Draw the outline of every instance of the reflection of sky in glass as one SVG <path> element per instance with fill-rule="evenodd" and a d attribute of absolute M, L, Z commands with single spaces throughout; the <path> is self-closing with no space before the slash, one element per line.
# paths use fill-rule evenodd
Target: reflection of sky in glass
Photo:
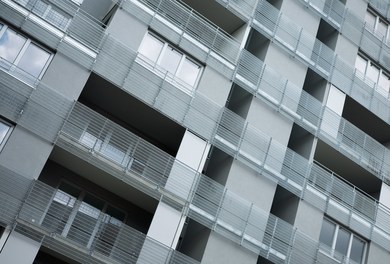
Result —
<path fill-rule="evenodd" d="M 0 122 L 0 144 L 2 143 L 4 139 L 10 128 L 5 124 Z"/>
<path fill-rule="evenodd" d="M 161 52 L 163 45 L 163 43 L 159 40 L 150 35 L 147 35 L 144 40 L 139 51 L 140 53 L 149 59 L 154 62 L 156 62 Z"/>
<path fill-rule="evenodd" d="M 168 46 L 160 63 L 160 64 L 164 69 L 169 71 L 170 73 L 175 74 L 177 68 L 181 59 L 182 55 L 177 51 L 172 48 L 173 47 Z"/>
<path fill-rule="evenodd" d="M 15 59 L 26 41 L 26 39 L 15 32 L 9 29 L 7 29 L 3 35 L 0 40 L 0 57 L 1 57 L 10 62 L 14 62 Z"/>
<path fill-rule="evenodd" d="M 39 77 L 39 76 L 43 69 L 50 56 L 50 54 L 33 44 L 30 44 L 23 55 L 19 63 L 18 62 L 18 66 L 22 69 L 35 77 Z"/>

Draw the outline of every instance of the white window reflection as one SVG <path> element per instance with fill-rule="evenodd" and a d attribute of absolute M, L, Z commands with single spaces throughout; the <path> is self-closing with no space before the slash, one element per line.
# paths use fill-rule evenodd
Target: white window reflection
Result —
<path fill-rule="evenodd" d="M 25 81 L 33 81 L 38 78 L 41 78 L 49 63 L 52 56 L 52 54 L 31 41 L 31 40 L 21 35 L 4 24 L 1 24 L 0 35 L 0 68 L 8 71 Z"/>
<path fill-rule="evenodd" d="M 50 53 L 42 49 L 36 45 L 34 44 L 30 44 L 26 49 L 21 58 L 18 65 L 21 69 L 29 73 L 33 76 L 35 77 L 39 77 L 45 67 L 46 64 L 50 57 Z"/>
<path fill-rule="evenodd" d="M 180 88 L 185 88 L 185 92 L 192 92 L 195 88 L 199 79 L 202 70 L 202 66 L 198 64 L 192 59 L 188 57 L 188 56 L 171 45 L 163 41 L 159 38 L 149 33 L 147 33 L 139 49 L 140 58 L 142 59 L 141 63 L 148 68 L 153 70 L 161 77 L 176 84 Z"/>
<path fill-rule="evenodd" d="M 0 120 L 0 152 L 1 150 L 5 144 L 6 141 L 10 134 L 12 129 L 11 125 L 7 123 L 4 121 Z"/>
<path fill-rule="evenodd" d="M 353 261 L 353 263 L 361 263 L 363 262 L 366 245 L 366 242 L 345 228 L 328 219 L 324 219 L 320 234 L 321 250 L 324 253 L 339 261 L 343 261 L 345 259 L 349 259 Z"/>

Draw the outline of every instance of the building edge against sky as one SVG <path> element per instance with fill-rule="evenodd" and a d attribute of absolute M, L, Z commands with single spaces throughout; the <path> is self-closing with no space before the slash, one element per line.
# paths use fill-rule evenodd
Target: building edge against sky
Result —
<path fill-rule="evenodd" d="M 245 263 L 385 263 L 390 260 L 390 31 L 390 2 L 385 0 L 134 0 L 0 0 L 0 263 Z"/>

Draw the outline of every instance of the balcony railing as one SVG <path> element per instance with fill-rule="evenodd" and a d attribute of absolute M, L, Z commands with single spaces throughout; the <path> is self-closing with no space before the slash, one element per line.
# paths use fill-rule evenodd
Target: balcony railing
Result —
<path fill-rule="evenodd" d="M 313 36 L 298 26 L 290 19 L 285 16 L 268 2 L 264 1 L 260 1 L 253 16 L 252 27 L 294 55 L 300 60 L 320 75 L 337 86 L 344 92 L 349 95 L 382 119 L 388 123 L 390 122 L 390 111 L 388 107 L 388 101 L 385 97 L 367 84 L 354 77 L 354 67 L 346 63 L 329 48 L 318 40 Z M 375 59 L 380 52 L 373 48 L 366 34 L 362 34 L 363 30 L 363 24 L 358 30 L 357 34 L 354 23 L 357 22 L 351 18 L 351 29 L 345 29 L 345 34 L 358 35 L 356 41 L 362 44 L 363 50 L 366 42 L 368 52 L 375 52 Z M 366 38 L 362 43 L 362 37 Z"/>
<path fill-rule="evenodd" d="M 260 132 L 252 128 L 245 131 L 240 129 L 233 133 L 228 131 L 235 131 L 234 126 L 242 123 L 241 119 L 234 115 L 229 114 L 227 120 L 232 119 L 234 123 L 224 122 L 218 129 L 218 136 L 214 138 L 214 144 L 217 145 L 232 155 L 259 171 L 266 173 L 279 180 L 281 185 L 285 186 L 298 196 L 303 189 L 301 186 L 305 176 L 304 169 L 300 174 L 295 171 L 287 178 L 278 172 L 282 166 L 285 151 L 285 147 L 277 144 L 269 145 L 268 137 L 264 135 Z M 193 122 L 189 119 L 184 119 L 187 124 L 192 126 L 199 125 L 204 133 L 205 123 L 204 123 L 210 112 L 204 114 L 204 118 L 194 119 L 200 122 Z M 204 109 L 212 109 L 212 107 L 201 107 L 205 105 L 195 100 L 192 105 L 199 111 L 204 111 Z M 210 136 L 215 131 L 215 122 L 210 119 L 211 127 L 206 138 Z M 236 139 L 225 139 L 224 130 L 227 134 L 231 133 Z M 189 112 L 187 112 L 186 117 L 194 117 L 194 114 L 199 112 L 191 112 L 191 107 Z M 259 148 L 263 148 L 264 145 L 268 148 L 258 152 Z M 294 156 L 297 155 L 289 150 L 287 151 Z M 99 162 L 95 162 L 95 166 L 101 166 Z M 219 120 L 219 115 L 216 115 L 215 120 Z M 26 123 L 30 125 L 36 125 L 36 123 Z M 237 133 L 237 131 L 243 131 L 246 133 Z M 138 185 L 141 190 L 143 185 Z M 46 126 L 38 126 L 42 129 Z M 307 160 L 301 164 L 307 164 Z M 183 107 L 183 109 L 188 109 L 188 107 Z M 264 166 L 268 163 L 272 165 Z M 239 149 L 236 143 L 239 143 Z M 183 119 L 179 119 L 182 123 Z M 264 143 L 257 144 L 262 141 Z M 144 165 L 138 165 L 142 167 Z"/>
<path fill-rule="evenodd" d="M 204 218 L 198 220 L 202 222 L 214 222 L 213 229 L 217 218 L 216 214 L 219 209 L 224 187 L 182 165 L 180 177 L 171 177 L 181 181 L 165 185 L 172 173 L 179 170 L 170 170 L 173 165 L 181 165 L 174 158 L 142 140 L 108 120 L 77 103 L 65 125 L 56 144 L 77 156 L 91 163 L 112 175 L 156 198 L 164 195 L 183 205 L 187 201 L 193 201 L 192 208 L 194 214 Z M 386 233 L 384 226 L 390 222 L 390 215 L 389 210 L 352 186 L 345 183 L 330 172 L 316 165 L 310 165 L 307 160 L 265 135 L 260 138 L 257 130 L 245 122 L 238 126 L 237 117 L 233 112 L 225 111 L 218 126 L 213 144 L 232 156 L 259 172 L 275 178 L 279 184 L 351 228 L 355 229 L 368 239 L 387 239 L 381 235 Z M 225 219 L 223 224 L 230 223 L 228 229 L 241 231 L 243 225 L 236 226 Z M 234 212 L 239 218 L 246 219 L 240 212 Z M 230 130 L 232 123 L 236 125 L 234 130 Z M 371 237 L 372 231 L 378 238 Z M 195 190 L 194 199 L 191 194 Z M 343 193 L 343 198 L 337 195 Z"/>
<path fill-rule="evenodd" d="M 161 33 L 172 42 L 194 56 L 201 61 L 206 63 L 212 67 L 219 68 L 221 73 L 230 77 L 237 61 L 240 50 L 240 43 L 230 35 L 206 20 L 194 10 L 174 0 L 127 0 L 122 2 L 121 7 L 127 12 L 140 19 L 145 23 L 158 32 Z"/>
<path fill-rule="evenodd" d="M 209 139 L 214 128 L 214 122 L 218 120 L 219 112 L 215 106 L 205 98 L 197 96 L 197 100 L 191 102 L 195 105 L 208 105 L 208 107 L 198 108 L 189 115 L 186 114 L 187 109 L 193 110 L 195 108 L 188 108 L 190 97 L 187 98 L 173 89 L 173 85 L 167 85 L 168 81 L 161 84 L 155 83 L 150 83 L 148 90 L 142 89 L 133 89 L 140 86 L 135 84 L 139 82 L 145 84 L 144 79 L 145 72 L 141 72 L 134 64 L 132 72 L 128 75 L 128 69 L 133 63 L 136 53 L 121 45 L 111 38 L 107 38 L 102 47 L 102 49 L 94 66 L 95 71 L 105 76 L 109 76 L 110 80 L 117 84 L 122 86 L 125 90 L 130 91 L 141 99 L 153 104 L 156 107 L 163 107 L 161 110 L 169 115 L 179 122 L 183 122 L 193 130 Z M 269 96 L 273 89 L 267 89 L 266 95 L 260 89 L 260 94 L 265 95 L 266 100 L 271 103 L 275 103 L 272 97 L 280 98 L 283 97 L 283 103 L 278 104 L 295 117 L 296 100 L 299 93 L 291 84 L 285 83 L 281 88 L 284 92 L 279 91 L 271 97 Z M 317 118 L 310 107 L 316 104 L 312 99 L 307 108 L 299 108 L 298 111 L 302 111 L 306 114 L 305 118 L 314 122 Z M 385 166 L 380 163 L 384 156 L 377 151 L 374 153 L 380 156 L 374 157 L 375 163 L 380 165 L 381 169 L 370 170 L 375 173 L 379 172 L 386 176 L 385 171 L 388 165 Z M 252 63 L 244 52 L 239 65 L 238 72 L 242 73 L 242 68 L 250 68 Z M 269 70 L 263 77 L 262 87 L 266 89 L 266 82 L 271 83 L 271 79 L 267 82 L 267 78 L 272 78 L 272 74 Z M 162 85 L 169 96 L 163 96 L 157 85 Z M 167 108 L 166 100 L 171 101 L 171 105 L 175 105 L 175 109 Z M 315 130 L 309 121 L 305 126 L 311 131 Z M 210 115 L 211 112 L 203 113 L 204 109 L 215 109 L 213 115 Z M 365 167 L 372 168 L 365 158 Z M 258 79 L 253 83 L 257 84 L 260 80 L 256 75 L 253 76 Z M 156 102 L 155 95 L 160 96 Z M 159 104 L 162 100 L 166 102 L 163 104 Z M 183 112 L 177 111 L 182 108 Z M 203 122 L 208 119 L 210 122 Z M 236 79 L 240 76 L 236 74 Z M 200 119 L 203 121 L 201 125 Z"/>
<path fill-rule="evenodd" d="M 41 243 L 51 249 L 61 253 L 70 258 L 80 262 L 97 263 L 155 263 L 159 262 L 170 263 L 200 263 L 180 253 L 147 237 L 142 233 L 129 226 L 109 215 L 102 212 L 95 214 L 92 208 L 83 211 L 78 202 L 72 203 L 66 203 L 59 194 L 59 191 L 39 181 L 35 181 L 32 186 L 18 215 L 16 231 L 29 237 L 32 231 L 41 236 Z M 78 208 L 76 216 L 70 214 Z"/>

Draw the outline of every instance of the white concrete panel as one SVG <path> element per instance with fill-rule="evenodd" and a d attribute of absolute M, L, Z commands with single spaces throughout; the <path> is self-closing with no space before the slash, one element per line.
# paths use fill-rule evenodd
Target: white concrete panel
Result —
<path fill-rule="evenodd" d="M 379 201 L 384 205 L 390 208 L 390 186 L 383 182 L 382 185 L 380 195 Z"/>
<path fill-rule="evenodd" d="M 178 152 L 176 156 L 177 161 L 173 164 L 169 177 L 165 186 L 166 190 L 167 190 L 175 194 L 184 199 L 187 199 L 197 175 L 196 171 L 201 172 L 205 163 L 210 147 L 210 145 L 205 141 L 188 131 L 186 131 L 183 138 Z"/>
<path fill-rule="evenodd" d="M 329 91 L 329 93 L 326 106 L 341 116 L 342 116 L 343 109 L 346 97 L 345 93 L 344 93 L 332 85 L 331 84 Z"/>
<path fill-rule="evenodd" d="M 9 235 L 9 236 L 7 241 L 5 245 L 0 254 L 0 263 L 31 264 L 34 260 L 38 252 L 41 244 L 14 231 Z"/>
<path fill-rule="evenodd" d="M 184 222 L 181 212 L 164 203 L 165 202 L 160 202 L 157 208 L 155 213 L 147 235 L 152 238 L 170 247 L 175 248 L 177 244 Z"/>
<path fill-rule="evenodd" d="M 207 157 L 208 151 L 210 147 L 207 142 L 198 137 L 192 133 L 187 130 L 184 135 L 178 152 L 175 159 L 177 159 L 185 164 L 190 167 L 200 172 L 203 168 L 204 163 Z"/>

